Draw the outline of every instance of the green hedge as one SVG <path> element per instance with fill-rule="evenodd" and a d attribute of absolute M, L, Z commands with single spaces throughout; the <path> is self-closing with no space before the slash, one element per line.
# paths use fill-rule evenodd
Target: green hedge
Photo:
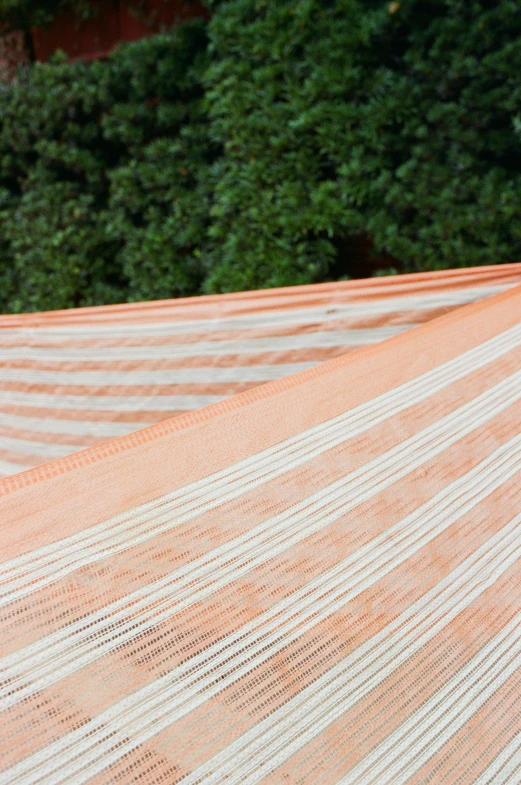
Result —
<path fill-rule="evenodd" d="M 20 75 L 16 83 L 0 85 L 0 309 L 14 312 L 186 295 L 198 291 L 204 276 L 200 252 L 208 220 L 208 174 L 217 150 L 208 137 L 208 121 L 203 108 L 202 73 L 207 65 L 206 32 L 203 23 L 193 23 L 118 49 L 108 60 L 85 64 L 60 61 L 35 66 Z"/>
<path fill-rule="evenodd" d="M 371 0 L 222 0 L 213 2 L 211 23 L 192 23 L 165 34 L 120 47 L 107 61 L 72 65 L 62 61 L 36 66 L 21 74 L 16 83 L 0 85 L 0 310 L 22 311 L 302 283 L 358 275 L 348 251 L 350 237 L 363 234 L 373 238 L 378 253 L 396 260 L 395 268 L 410 271 L 508 261 L 521 259 L 521 5 L 515 0 L 404 0 L 390 3 Z"/>
<path fill-rule="evenodd" d="M 213 57 L 206 81 L 215 138 L 227 151 L 220 163 L 213 210 L 211 265 L 207 288 L 218 291 L 252 286 L 275 285 L 355 273 L 344 250 L 346 236 L 365 233 L 374 239 L 377 251 L 400 261 L 399 268 L 410 271 L 509 261 L 521 258 L 521 5 L 515 0 L 491 2 L 468 0 L 404 0 L 394 3 L 351 0 L 232 0 L 218 4 L 209 30 Z"/>

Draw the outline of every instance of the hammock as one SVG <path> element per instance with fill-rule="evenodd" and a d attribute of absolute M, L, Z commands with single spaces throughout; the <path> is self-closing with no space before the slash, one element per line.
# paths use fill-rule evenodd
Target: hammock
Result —
<path fill-rule="evenodd" d="M 283 785 L 490 784 L 521 781 L 521 265 L 503 266 L 179 301 L 1 318 L 0 419 L 3 478 L 0 492 L 0 783 L 187 785 L 203 783 Z"/>
<path fill-rule="evenodd" d="M 196 410 L 272 380 L 285 377 L 329 359 L 388 338 L 454 309 L 521 284 L 521 264 L 348 282 L 219 296 L 25 315 L 0 317 L 0 478 L 186 412 Z"/>

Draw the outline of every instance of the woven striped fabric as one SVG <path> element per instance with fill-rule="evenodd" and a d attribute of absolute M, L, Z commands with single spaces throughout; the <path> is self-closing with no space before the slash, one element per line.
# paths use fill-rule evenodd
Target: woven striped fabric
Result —
<path fill-rule="evenodd" d="M 521 264 L 266 291 L 253 293 L 0 318 L 0 478 L 187 411 L 196 410 L 268 381 L 282 378 L 362 346 L 378 342 L 468 303 L 497 293 L 521 281 Z"/>
<path fill-rule="evenodd" d="M 283 365 L 298 363 L 303 346 L 281 349 L 277 339 L 426 322 L 417 327 L 282 378 L 0 480 L 0 784 L 5 785 L 255 785 L 425 785 L 485 785 L 521 782 L 521 286 L 512 287 L 517 270 L 511 266 L 468 282 L 464 275 L 423 277 L 414 295 L 412 280 L 299 290 L 299 308 L 291 309 L 282 292 L 249 298 L 225 297 L 226 312 L 211 339 L 200 335 L 188 303 L 161 317 L 161 305 L 93 311 L 88 331 L 82 313 L 39 318 L 32 337 L 28 317 L 11 328 L 6 317 L 5 357 L 19 356 L 19 370 L 77 374 L 103 371 L 103 362 L 128 364 L 117 372 L 134 373 L 123 349 L 138 347 L 166 368 L 203 368 L 201 357 L 226 357 L 210 368 L 233 368 L 238 355 L 248 357 L 240 369 L 262 367 L 250 345 L 273 327 L 273 348 Z M 222 342 L 223 355 L 178 354 L 181 314 L 189 315 L 189 346 Z M 53 398 L 88 394 L 51 378 Z M 151 311 L 165 332 L 144 329 Z M 31 416 L 52 421 L 52 409 L 40 408 Z M 18 401 L 6 415 L 29 417 Z M 82 414 L 66 421 L 84 423 L 85 409 L 61 409 Z M 340 344 L 325 346 L 338 356 Z"/>

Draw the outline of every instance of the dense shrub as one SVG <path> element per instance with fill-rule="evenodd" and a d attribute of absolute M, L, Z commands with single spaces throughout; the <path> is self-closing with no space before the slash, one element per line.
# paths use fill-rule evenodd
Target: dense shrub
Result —
<path fill-rule="evenodd" d="M 521 259 L 521 5 L 515 0 L 228 0 L 212 0 L 212 21 L 181 26 L 170 33 L 122 46 L 106 61 L 86 64 L 58 61 L 22 72 L 15 83 L 0 85 L 0 310 L 21 311 L 303 283 L 361 274 L 351 250 L 351 237 L 364 234 L 399 270 L 419 270 Z"/>
<path fill-rule="evenodd" d="M 191 23 L 174 31 L 171 35 L 151 38 L 120 49 L 117 62 L 116 79 L 112 73 L 111 95 L 116 101 L 102 119 L 104 140 L 124 147 L 120 165 L 110 171 L 110 217 L 107 224 L 111 236 L 121 244 L 118 259 L 129 287 L 128 296 L 135 300 L 162 298 L 193 294 L 198 291 L 204 273 L 200 254 L 208 224 L 210 166 L 218 151 L 209 141 L 208 119 L 204 111 L 200 76 L 207 64 L 204 25 Z"/>
<path fill-rule="evenodd" d="M 91 290 L 96 268 L 105 280 L 104 262 L 110 259 L 114 251 L 99 225 L 98 210 L 106 205 L 107 191 L 105 171 L 107 161 L 98 117 L 104 107 L 99 87 L 100 62 L 91 66 L 58 64 L 50 66 L 38 66 L 24 72 L 15 84 L 3 84 L 0 93 L 0 181 L 4 194 L 0 216 L 0 235 L 7 247 L 4 262 L 8 268 L 12 282 L 11 292 L 2 289 L 1 296 L 9 298 L 3 305 L 13 310 L 41 309 L 79 304 Z"/>
<path fill-rule="evenodd" d="M 469 0 L 405 0 L 391 3 L 351 0 L 232 0 L 216 3 L 210 30 L 212 61 L 207 82 L 214 136 L 227 151 L 219 166 L 211 232 L 212 245 L 208 289 L 217 290 L 298 282 L 354 272 L 342 252 L 345 237 L 359 233 L 371 235 L 379 250 L 402 261 L 402 269 L 414 270 L 505 261 L 521 257 L 521 6 L 514 0 L 492 2 Z"/>
<path fill-rule="evenodd" d="M 373 25 L 373 14 L 369 4 L 364 14 L 360 3 L 347 0 L 325 3 L 320 0 L 281 0 L 275 3 L 258 0 L 232 0 L 217 5 L 210 26 L 212 64 L 207 75 L 207 92 L 212 118 L 212 132 L 224 147 L 225 156 L 219 161 L 211 232 L 212 249 L 207 287 L 212 291 L 302 283 L 326 278 L 336 256 L 335 240 L 345 231 L 357 231 L 360 218 L 339 188 L 338 168 L 328 148 L 343 149 L 346 141 L 346 123 L 355 110 L 354 100 L 360 92 L 360 60 L 364 28 Z M 337 139 L 327 139 L 333 128 Z"/>
<path fill-rule="evenodd" d="M 442 3 L 407 0 L 375 36 L 372 43 L 375 53 L 388 51 L 385 60 L 375 72 L 376 77 L 362 105 L 361 120 L 356 139 L 357 154 L 348 162 L 341 162 L 342 193 L 347 197 L 355 189 L 362 189 L 361 200 L 365 228 L 379 246 L 414 270 L 510 261 L 521 258 L 521 5 L 513 0 L 446 0 Z"/>
<path fill-rule="evenodd" d="M 207 226 L 208 200 L 205 178 L 214 154 L 203 109 L 200 73 L 206 66 L 206 41 L 204 25 L 194 22 L 166 34 L 121 47 L 107 60 L 89 64 L 58 62 L 35 66 L 21 74 L 15 83 L 0 86 L 0 249 L 2 253 L 0 303 L 2 310 L 23 311 L 182 295 L 197 292 L 203 276 L 199 250 Z"/>

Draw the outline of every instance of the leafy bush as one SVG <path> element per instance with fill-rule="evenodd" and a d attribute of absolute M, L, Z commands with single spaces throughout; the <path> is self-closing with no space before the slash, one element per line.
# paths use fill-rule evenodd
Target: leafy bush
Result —
<path fill-rule="evenodd" d="M 442 3 L 408 0 L 388 19 L 388 23 L 377 31 L 372 43 L 375 53 L 387 51 L 386 59 L 378 66 L 361 108 L 361 122 L 355 140 L 357 155 L 341 166 L 342 193 L 347 197 L 355 189 L 362 189 L 360 205 L 364 216 L 364 228 L 375 240 L 378 247 L 397 257 L 410 270 L 433 269 L 518 260 L 521 256 L 521 6 L 513 0 L 446 0 Z"/>
<path fill-rule="evenodd" d="M 374 266 L 409 271 L 507 261 L 521 258 L 521 7 L 516 0 L 276 0 L 213 0 L 211 22 L 195 23 L 120 48 L 105 62 L 67 64 L 63 59 L 22 72 L 15 83 L 0 85 L 0 310 L 22 311 L 304 283 L 361 274 L 350 241 L 359 234 L 373 239 L 376 251 L 391 260 Z M 5 0 L 23 7 L 26 0 Z"/>
<path fill-rule="evenodd" d="M 116 101 L 102 119 L 104 139 L 124 148 L 120 164 L 109 173 L 110 187 L 108 230 L 121 247 L 118 259 L 128 283 L 128 297 L 133 300 L 154 299 L 193 294 L 199 290 L 204 272 L 201 251 L 208 224 L 210 167 L 219 150 L 209 142 L 208 121 L 203 105 L 201 75 L 207 64 L 205 29 L 202 24 L 191 24 L 176 29 L 171 35 L 150 38 L 118 50 L 117 83 L 112 75 L 111 95 Z M 135 68 L 139 58 L 140 69 Z"/>
<path fill-rule="evenodd" d="M 212 247 L 207 289 L 214 291 L 312 282 L 327 277 L 337 256 L 337 241 L 345 231 L 352 232 L 359 230 L 359 214 L 340 191 L 338 168 L 328 148 L 339 151 L 345 147 L 347 118 L 356 112 L 354 101 L 358 92 L 360 52 L 365 28 L 371 29 L 373 14 L 369 6 L 348 0 L 324 3 L 320 0 L 280 0 L 277 4 L 260 0 L 232 0 L 218 4 L 209 27 L 213 59 L 207 75 L 207 92 L 212 120 L 212 133 L 226 151 L 218 166 L 210 232 Z M 334 130 L 335 140 L 327 137 Z"/>
<path fill-rule="evenodd" d="M 400 260 L 402 269 L 417 270 L 507 261 L 521 257 L 521 112 L 521 6 L 513 0 L 493 2 L 470 0 L 405 0 L 391 3 L 351 0 L 232 0 L 216 3 L 210 31 L 213 58 L 207 79 L 213 135 L 227 152 L 219 164 L 212 223 L 207 289 L 214 291 L 315 280 L 354 272 L 342 250 L 349 235 L 366 234 L 374 239 L 377 250 Z"/>
<path fill-rule="evenodd" d="M 203 273 L 199 254 L 208 214 L 205 175 L 215 154 L 207 133 L 208 126 L 202 105 L 201 71 L 206 67 L 206 37 L 203 23 L 190 23 L 171 32 L 120 47 L 107 61 L 69 64 L 60 58 L 49 64 L 38 64 L 20 74 L 16 82 L 0 86 L 0 248 L 2 252 L 0 309 L 15 311 L 35 310 L 189 294 L 199 290 Z"/>

